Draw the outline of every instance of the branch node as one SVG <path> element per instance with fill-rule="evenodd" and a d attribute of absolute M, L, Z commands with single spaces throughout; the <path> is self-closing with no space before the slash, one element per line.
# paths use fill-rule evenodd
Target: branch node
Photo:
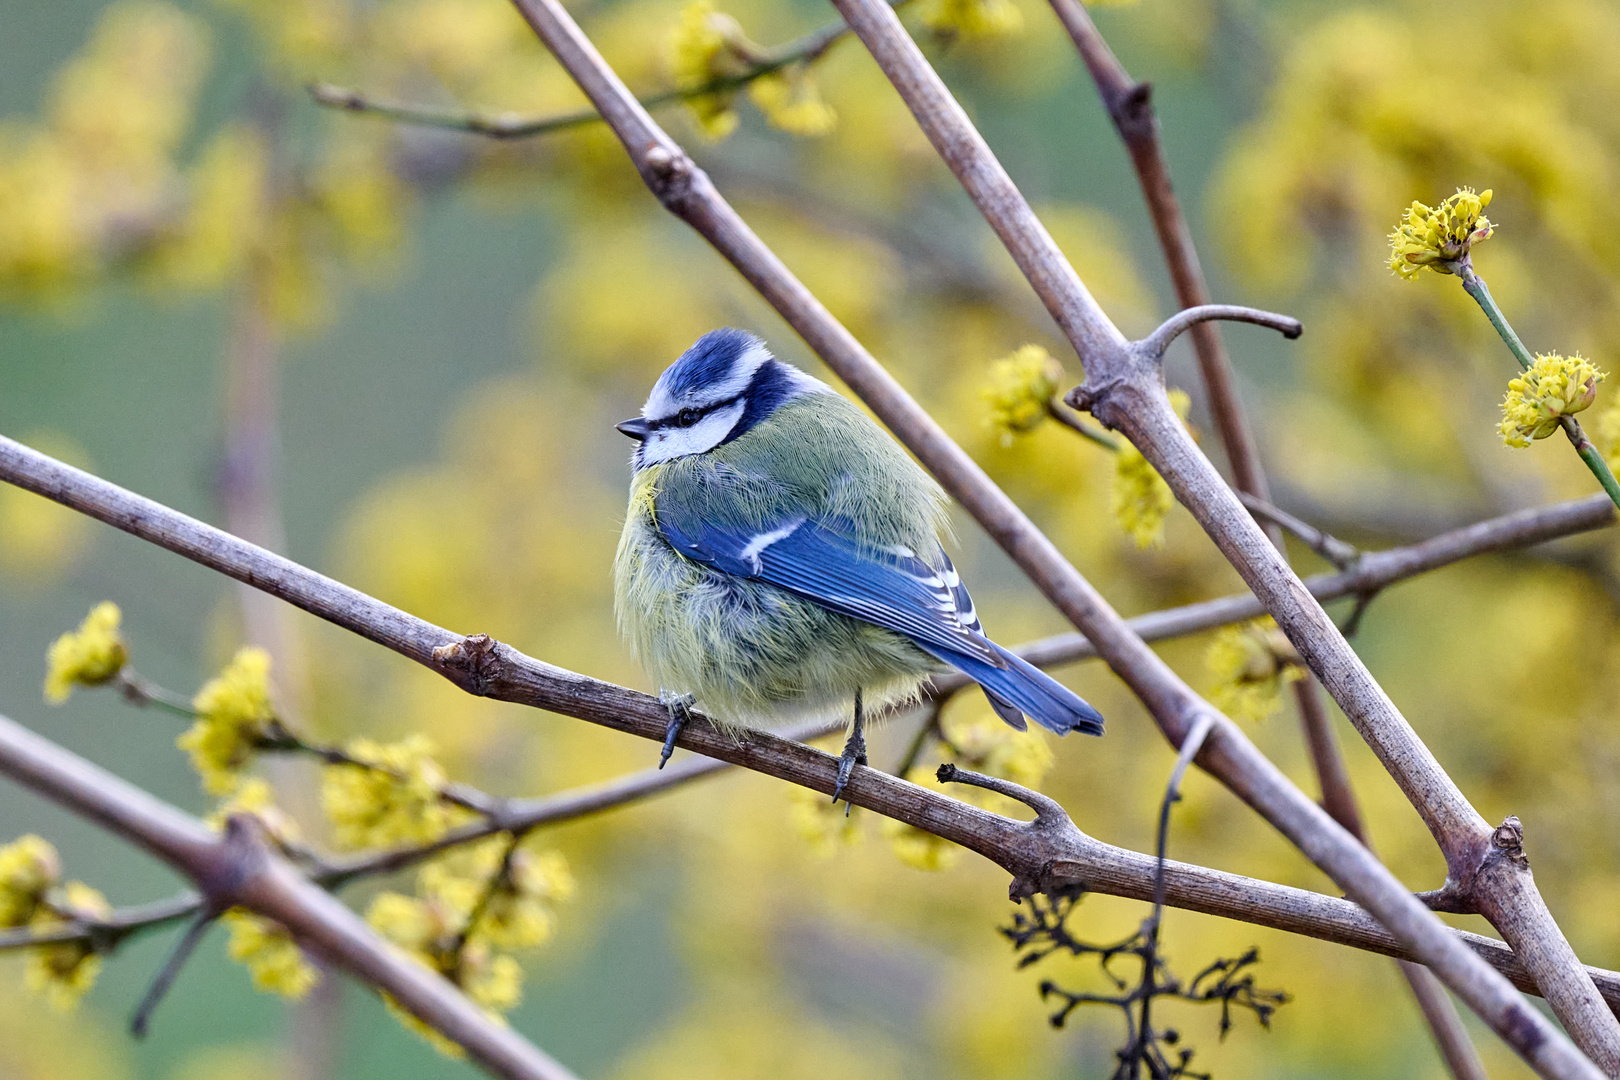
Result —
<path fill-rule="evenodd" d="M 499 643 L 488 635 L 479 633 L 436 648 L 432 652 L 433 659 L 456 681 L 473 694 L 484 696 L 500 671 Z"/>
<path fill-rule="evenodd" d="M 1068 405 L 1077 410 L 1089 413 L 1107 427 L 1107 421 L 1098 415 L 1094 407 L 1106 398 L 1114 390 L 1126 382 L 1125 376 L 1115 375 L 1107 378 L 1099 379 L 1088 377 L 1086 381 L 1070 390 L 1063 400 Z"/>
<path fill-rule="evenodd" d="M 1529 861 L 1523 849 L 1523 828 L 1520 819 L 1515 815 L 1509 815 L 1492 833 L 1491 840 L 1494 857 L 1510 862 L 1519 867 L 1529 867 Z"/>

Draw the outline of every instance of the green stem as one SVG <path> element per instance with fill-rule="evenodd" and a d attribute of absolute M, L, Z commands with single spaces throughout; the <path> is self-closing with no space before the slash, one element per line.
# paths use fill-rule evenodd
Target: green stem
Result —
<path fill-rule="evenodd" d="M 1466 292 L 1476 300 L 1523 370 L 1530 370 L 1535 360 L 1507 320 L 1483 279 L 1479 277 L 1466 257 L 1451 266 L 1459 277 Z M 1561 417 L 1560 424 L 1578 454 L 1616 506 L 1620 509 L 1620 484 L 1603 458 L 1574 417 Z"/>
<path fill-rule="evenodd" d="M 1493 326 L 1512 352 L 1522 369 L 1529 371 L 1535 360 L 1511 326 L 1490 292 L 1484 280 L 1478 276 L 1466 259 L 1459 262 L 1455 271 L 1460 277 L 1465 291 L 1476 300 Z"/>

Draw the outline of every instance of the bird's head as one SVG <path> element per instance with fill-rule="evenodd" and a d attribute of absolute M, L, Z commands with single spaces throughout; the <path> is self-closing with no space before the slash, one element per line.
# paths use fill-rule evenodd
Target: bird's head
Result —
<path fill-rule="evenodd" d="M 773 357 L 762 340 L 741 330 L 726 328 L 707 332 L 658 378 L 639 416 L 615 425 L 619 431 L 638 442 L 631 463 L 636 470 L 681 457 L 705 453 L 738 437 L 768 418 L 784 402 L 802 393 L 831 392 L 830 387 Z"/>

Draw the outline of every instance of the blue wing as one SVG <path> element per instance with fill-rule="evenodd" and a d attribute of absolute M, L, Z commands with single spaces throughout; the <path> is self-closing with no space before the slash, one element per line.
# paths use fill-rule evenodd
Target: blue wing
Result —
<path fill-rule="evenodd" d="M 1024 728 L 1022 713 L 1059 734 L 1072 730 L 1101 735 L 1103 718 L 1091 706 L 1039 670 L 985 637 L 967 591 L 942 551 L 938 570 L 905 548 L 877 549 L 852 541 L 831 522 L 802 517 L 785 519 L 773 528 L 757 530 L 692 519 L 693 515 L 661 512 L 655 517 L 661 534 L 681 555 L 735 576 L 763 580 L 840 613 L 900 633 L 928 653 L 980 683 L 999 715 L 1019 730 Z"/>

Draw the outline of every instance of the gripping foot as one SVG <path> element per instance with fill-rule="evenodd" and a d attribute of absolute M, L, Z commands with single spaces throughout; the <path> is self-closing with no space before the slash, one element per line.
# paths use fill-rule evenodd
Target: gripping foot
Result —
<path fill-rule="evenodd" d="M 835 804 L 840 799 L 855 766 L 868 764 L 866 743 L 864 737 L 864 718 L 861 693 L 858 689 L 855 694 L 854 717 L 851 732 L 840 755 L 837 777 L 832 799 Z"/>
<path fill-rule="evenodd" d="M 690 707 L 696 699 L 691 695 L 674 694 L 660 690 L 660 700 L 665 706 L 669 716 L 665 737 L 660 756 L 658 768 L 662 769 L 667 763 L 673 752 L 677 738 L 690 719 Z"/>

